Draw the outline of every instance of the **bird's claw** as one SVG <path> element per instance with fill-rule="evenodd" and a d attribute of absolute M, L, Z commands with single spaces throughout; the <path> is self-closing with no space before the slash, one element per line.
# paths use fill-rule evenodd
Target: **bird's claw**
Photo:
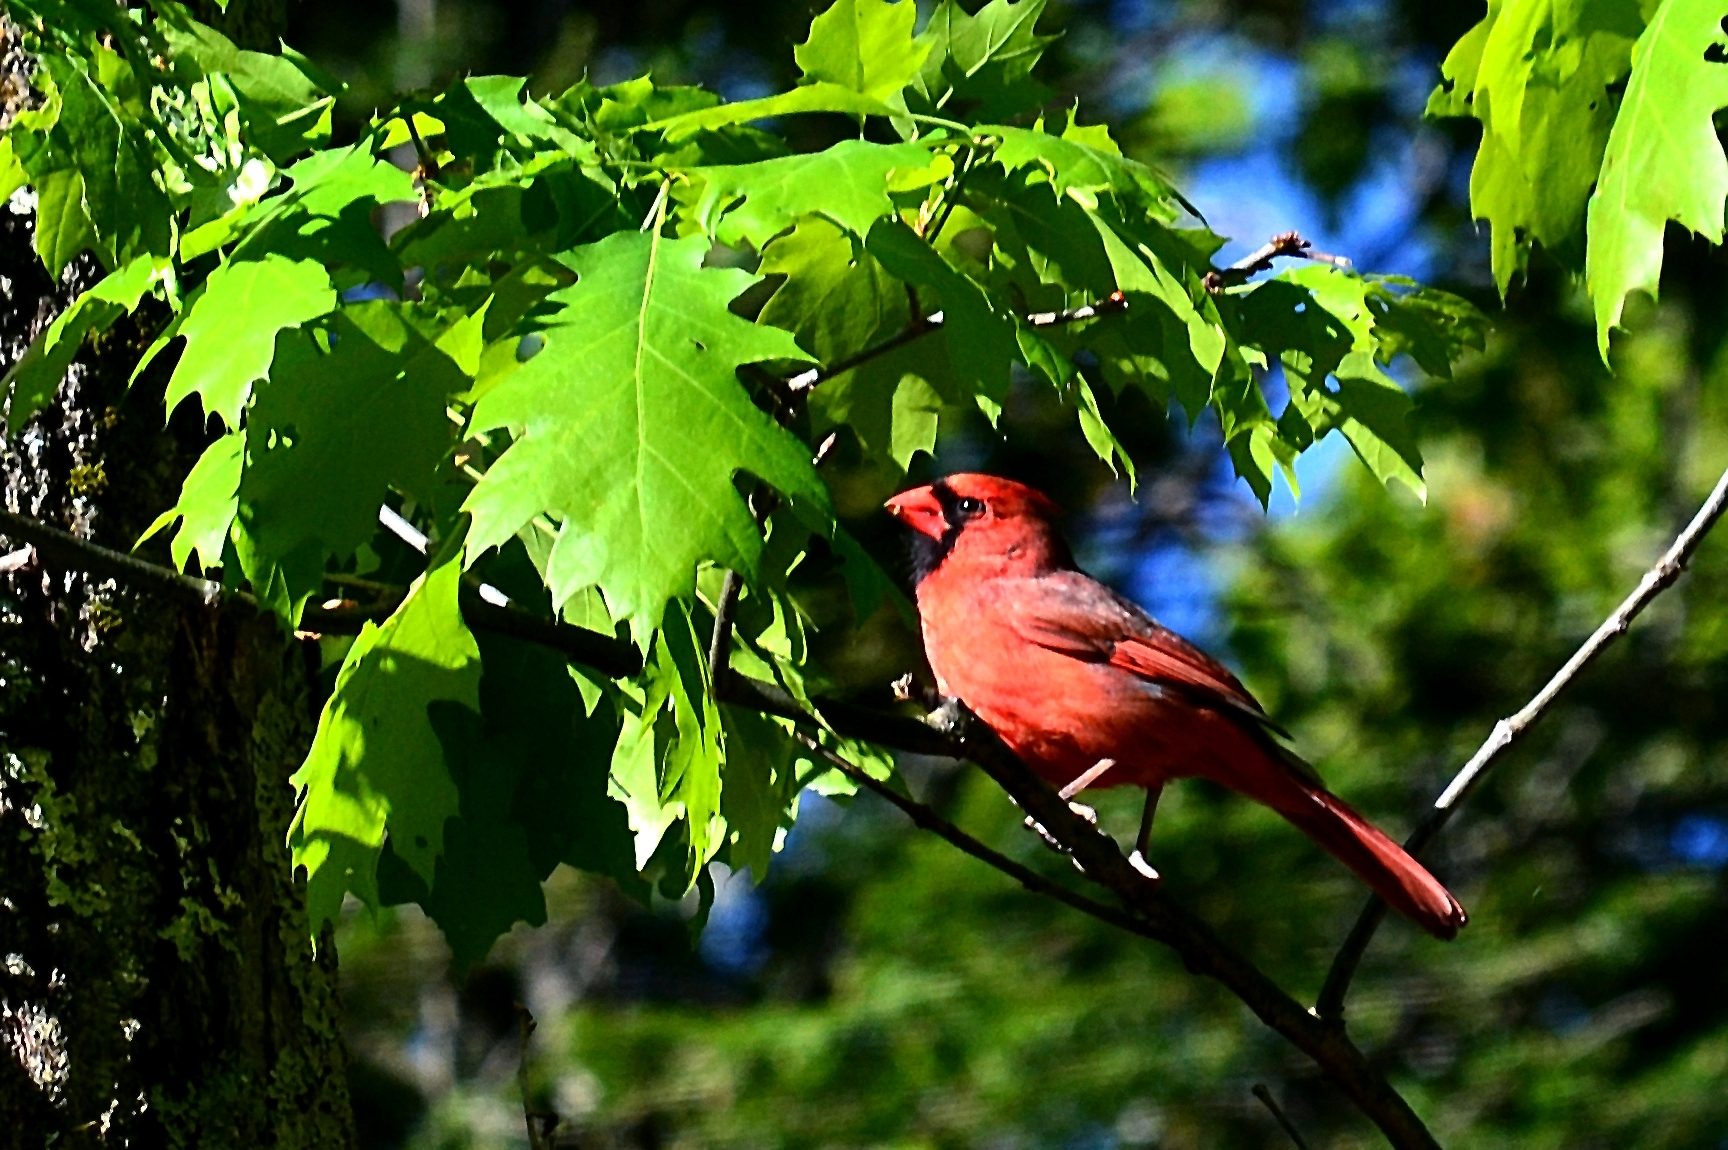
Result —
<path fill-rule="evenodd" d="M 1028 815 L 1024 820 L 1025 827 L 1037 833 L 1047 846 L 1058 853 L 1069 853 L 1069 848 L 1057 839 L 1040 823 L 1032 816 Z"/>
<path fill-rule="evenodd" d="M 1135 871 L 1148 880 L 1154 883 L 1161 882 L 1161 876 L 1146 860 L 1141 851 L 1135 849 L 1129 857 L 1128 861 Z"/>
<path fill-rule="evenodd" d="M 1070 854 L 1070 848 L 1059 840 L 1032 816 L 1028 815 L 1024 820 L 1025 827 L 1037 833 L 1047 846 L 1059 853 Z M 1067 805 L 1072 812 L 1093 826 L 1097 826 L 1098 816 L 1094 809 L 1083 804 L 1071 802 Z"/>
<path fill-rule="evenodd" d="M 926 717 L 926 723 L 933 728 L 951 736 L 962 737 L 966 736 L 965 723 L 967 715 L 960 699 L 956 697 L 942 697 L 941 702 Z"/>

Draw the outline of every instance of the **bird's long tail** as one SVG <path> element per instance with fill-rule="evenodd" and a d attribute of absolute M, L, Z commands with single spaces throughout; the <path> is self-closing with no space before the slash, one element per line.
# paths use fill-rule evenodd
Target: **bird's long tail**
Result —
<path fill-rule="evenodd" d="M 1341 799 L 1319 787 L 1298 782 L 1301 799 L 1289 794 L 1271 805 L 1362 878 L 1390 906 L 1438 938 L 1451 940 L 1466 921 L 1466 913 L 1460 903 L 1423 865 Z"/>

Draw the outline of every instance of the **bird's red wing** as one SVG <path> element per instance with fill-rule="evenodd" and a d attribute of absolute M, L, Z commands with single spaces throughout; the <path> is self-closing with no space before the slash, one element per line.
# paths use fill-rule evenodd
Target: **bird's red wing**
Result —
<path fill-rule="evenodd" d="M 1064 571 L 1013 582 L 1012 591 L 1005 587 L 1004 612 L 1011 626 L 1025 639 L 1040 646 L 1091 661 L 1107 662 L 1156 683 L 1174 686 L 1211 705 L 1240 714 L 1256 724 L 1278 730 L 1255 699 L 1227 668 L 1169 629 L 1157 623 L 1141 609 L 1080 572 Z"/>

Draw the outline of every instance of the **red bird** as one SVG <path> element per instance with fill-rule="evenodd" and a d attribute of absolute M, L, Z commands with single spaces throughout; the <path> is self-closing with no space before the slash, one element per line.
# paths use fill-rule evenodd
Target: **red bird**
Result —
<path fill-rule="evenodd" d="M 1438 937 L 1452 939 L 1467 918 L 1461 905 L 1419 862 L 1326 788 L 1310 766 L 1274 738 L 1282 732 L 1229 670 L 1079 569 L 1051 523 L 1057 509 L 1044 495 L 1022 484 L 985 475 L 961 474 L 895 496 L 886 508 L 913 530 L 916 594 L 927 655 L 941 692 L 964 702 L 1043 778 L 1063 789 L 1064 798 L 1093 784 L 1145 786 L 1149 796 L 1135 863 L 1141 866 L 1156 799 L 1168 779 L 1192 776 L 1208 778 L 1274 809 L 1354 871 L 1395 909 Z"/>

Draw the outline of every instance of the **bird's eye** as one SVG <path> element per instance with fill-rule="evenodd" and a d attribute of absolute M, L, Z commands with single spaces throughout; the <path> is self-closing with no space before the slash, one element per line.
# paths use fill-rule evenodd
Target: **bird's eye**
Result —
<path fill-rule="evenodd" d="M 971 497 L 962 497 L 956 504 L 957 509 L 963 516 L 972 517 L 981 514 L 985 507 L 981 500 Z"/>

